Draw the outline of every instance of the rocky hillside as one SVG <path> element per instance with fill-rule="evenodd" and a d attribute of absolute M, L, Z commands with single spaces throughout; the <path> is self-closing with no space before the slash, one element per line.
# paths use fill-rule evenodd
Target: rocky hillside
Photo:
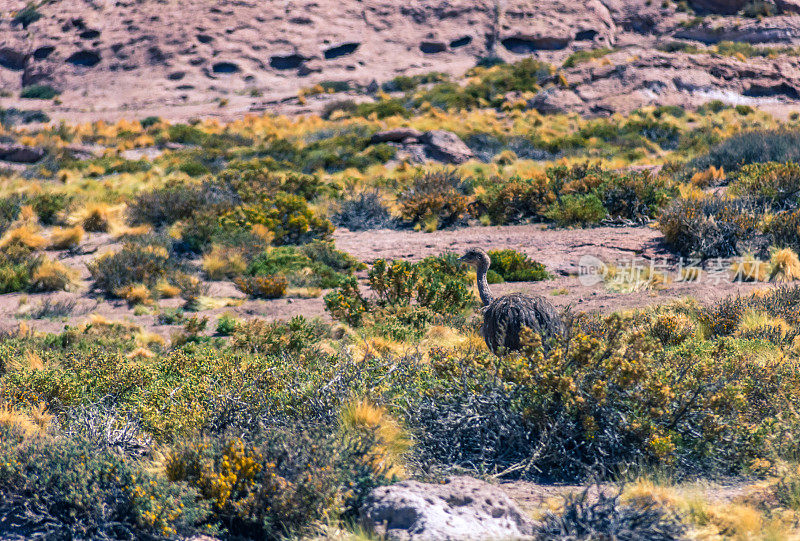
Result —
<path fill-rule="evenodd" d="M 800 1 L 776 0 L 772 3 L 741 0 L 692 0 L 685 2 L 637 0 L 344 0 L 231 1 L 193 0 L 44 0 L 26 4 L 23 0 L 5 0 L 0 11 L 0 80 L 5 106 L 30 85 L 49 85 L 61 93 L 60 102 L 45 108 L 63 118 L 89 113 L 119 115 L 124 111 L 170 113 L 218 101 L 231 115 L 254 109 L 305 111 L 307 106 L 292 100 L 300 90 L 324 81 L 347 82 L 366 97 L 381 83 L 398 76 L 438 71 L 460 75 L 482 58 L 498 57 L 508 62 L 533 55 L 564 70 L 529 105 L 545 111 L 573 111 L 592 114 L 625 112 L 646 103 L 683 104 L 718 99 L 740 103 L 794 103 L 800 96 L 800 58 L 795 47 L 800 44 Z M 594 55 L 572 56 L 576 51 L 591 51 Z"/>

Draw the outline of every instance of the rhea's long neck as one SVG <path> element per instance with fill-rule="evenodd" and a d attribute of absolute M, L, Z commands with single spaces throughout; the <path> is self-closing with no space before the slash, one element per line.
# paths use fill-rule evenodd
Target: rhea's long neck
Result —
<path fill-rule="evenodd" d="M 487 276 L 489 265 L 482 263 L 477 266 L 477 284 L 481 300 L 484 306 L 488 306 L 492 302 L 494 298 L 489 288 Z"/>

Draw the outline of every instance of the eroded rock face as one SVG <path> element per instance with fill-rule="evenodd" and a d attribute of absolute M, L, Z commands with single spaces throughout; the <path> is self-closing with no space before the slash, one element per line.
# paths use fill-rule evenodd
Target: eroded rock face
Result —
<path fill-rule="evenodd" d="M 635 49 L 611 54 L 602 62 L 586 62 L 564 72 L 570 89 L 551 89 L 536 96 L 528 105 L 544 113 L 573 112 L 592 115 L 618 113 L 626 114 L 645 105 L 667 105 L 696 106 L 713 99 L 720 99 L 729 103 L 757 105 L 761 103 L 795 102 L 800 100 L 800 60 L 792 57 L 774 59 L 750 58 L 745 61 L 732 57 L 718 57 L 702 54 L 672 54 L 642 49 Z"/>
<path fill-rule="evenodd" d="M 482 481 L 467 477 L 454 477 L 445 484 L 431 484 L 409 481 L 375 489 L 367 499 L 361 511 L 361 518 L 364 526 L 391 540 L 449 541 L 498 539 L 507 540 L 532 538 L 536 523 L 524 515 L 513 501 L 499 488 Z"/>
<path fill-rule="evenodd" d="M 731 15 L 736 13 L 743 8 L 748 2 L 748 0 L 690 0 L 690 5 L 696 10 L 701 12 Z"/>

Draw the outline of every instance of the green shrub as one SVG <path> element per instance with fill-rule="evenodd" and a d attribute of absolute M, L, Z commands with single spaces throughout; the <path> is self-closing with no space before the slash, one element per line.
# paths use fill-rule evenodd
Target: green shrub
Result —
<path fill-rule="evenodd" d="M 780 247 L 789 247 L 795 250 L 800 250 L 800 209 L 796 210 L 779 212 L 764 224 L 764 231 L 769 239 L 769 245 Z"/>
<path fill-rule="evenodd" d="M 573 53 L 564 61 L 563 66 L 565 68 L 570 68 L 590 60 L 601 58 L 615 51 L 613 49 L 605 48 L 577 51 Z"/>
<path fill-rule="evenodd" d="M 216 329 L 216 333 L 223 336 L 229 336 L 233 334 L 239 325 L 239 321 L 233 315 L 223 314 L 217 321 Z"/>
<path fill-rule="evenodd" d="M 13 529 L 26 537 L 116 539 L 154 536 L 165 537 L 189 533 L 207 517 L 207 505 L 197 499 L 197 491 L 180 483 L 169 483 L 150 474 L 138 464 L 107 450 L 100 450 L 80 439 L 38 437 L 27 439 L 0 424 L 0 493 L 3 497 L 0 507 L 0 517 L 14 517 Z"/>
<path fill-rule="evenodd" d="M 336 318 L 356 326 L 361 325 L 366 314 L 376 314 L 376 320 L 389 318 L 401 326 L 410 325 L 419 330 L 439 316 L 455 316 L 475 303 L 466 272 L 453 253 L 437 257 L 429 257 L 416 263 L 399 260 L 389 261 L 382 259 L 375 261 L 368 273 L 369 286 L 376 295 L 375 301 L 368 300 L 360 293 L 357 282 L 353 277 L 346 280 L 341 287 L 325 296 L 326 309 Z M 414 301 L 421 310 L 407 309 Z M 396 329 L 395 336 L 399 336 L 408 330 Z"/>
<path fill-rule="evenodd" d="M 513 282 L 518 281 L 537 281 L 549 279 L 551 276 L 545 269 L 544 265 L 530 259 L 527 255 L 512 249 L 496 250 L 487 252 L 491 260 L 491 268 L 505 281 Z"/>
<path fill-rule="evenodd" d="M 160 245 L 128 242 L 116 253 L 103 255 L 88 264 L 88 268 L 93 280 L 93 287 L 112 297 L 118 297 L 123 289 L 127 286 L 138 284 L 143 284 L 149 288 L 155 287 L 158 282 L 172 275 L 177 269 L 175 261 L 165 247 Z"/>
<path fill-rule="evenodd" d="M 603 205 L 601 201 L 595 194 L 581 195 L 568 195 L 561 196 L 558 202 L 554 203 L 545 214 L 547 218 L 554 221 L 561 226 L 571 226 L 576 225 L 580 226 L 595 225 L 604 219 L 608 214 L 607 210 Z"/>
<path fill-rule="evenodd" d="M 736 174 L 735 179 L 729 187 L 732 194 L 742 197 L 750 198 L 756 201 L 766 203 L 775 210 L 780 210 L 797 207 L 800 194 L 800 165 L 793 163 L 782 164 L 773 162 L 745 165 Z"/>
<path fill-rule="evenodd" d="M 355 111 L 358 116 L 367 117 L 374 116 L 379 119 L 381 119 L 393 116 L 407 117 L 411 116 L 411 112 L 406 107 L 402 100 L 393 98 L 389 98 L 378 101 L 359 103 L 356 107 Z"/>
<path fill-rule="evenodd" d="M 24 87 L 20 93 L 20 98 L 35 99 L 51 99 L 57 96 L 60 92 L 58 91 L 50 85 L 32 85 Z"/>
<path fill-rule="evenodd" d="M 289 284 L 298 287 L 315 287 L 330 288 L 339 286 L 347 274 L 352 273 L 353 269 L 358 267 L 358 263 L 352 260 L 348 255 L 333 248 L 332 243 L 324 243 L 319 241 L 312 245 L 307 245 L 303 247 L 285 246 L 273 248 L 256 257 L 248 266 L 247 273 L 252 276 L 267 276 L 280 274 L 286 277 Z"/>
<path fill-rule="evenodd" d="M 263 198 L 256 202 L 243 205 L 223 214 L 219 219 L 219 225 L 224 229 L 233 230 L 237 229 L 249 231 L 254 224 L 265 225 L 274 235 L 273 242 L 277 245 L 293 244 L 297 245 L 306 243 L 316 239 L 324 240 L 330 237 L 334 227 L 328 220 L 321 216 L 311 208 L 306 200 L 299 196 L 279 191 L 274 198 Z"/>
<path fill-rule="evenodd" d="M 497 178 L 490 179 L 486 191 L 478 196 L 478 205 L 482 209 L 478 212 L 485 212 L 493 224 L 500 225 L 519 223 L 533 219 L 541 219 L 547 209 L 555 200 L 556 196 L 546 177 L 538 177 L 527 179 L 515 177 L 503 182 Z"/>
<path fill-rule="evenodd" d="M 297 354 L 318 344 L 327 332 L 327 328 L 317 321 L 309 321 L 301 316 L 296 316 L 287 322 L 283 321 L 268 321 L 253 319 L 235 325 L 232 331 L 232 347 L 239 350 L 268 355 Z"/>
<path fill-rule="evenodd" d="M 176 448 L 167 460 L 166 468 L 169 480 L 185 482 L 196 489 L 211 507 L 213 524 L 233 537 L 250 537 L 270 539 L 310 533 L 312 527 L 327 519 L 354 512 L 368 491 L 391 480 L 385 468 L 372 468 L 375 436 L 370 434 L 359 437 L 346 437 L 336 432 L 312 427 L 261 431 L 251 443 L 238 438 L 215 439 L 205 442 L 190 442 Z"/>
<path fill-rule="evenodd" d="M 233 203 L 233 196 L 218 198 L 223 200 L 218 203 L 213 196 L 216 195 L 210 185 L 195 186 L 183 183 L 172 183 L 160 188 L 138 194 L 128 206 L 127 211 L 130 222 L 135 225 L 142 224 L 150 224 L 156 227 L 172 224 L 177 221 L 186 219 L 193 215 L 198 209 L 212 207 L 220 203 Z"/>
<path fill-rule="evenodd" d="M 43 225 L 52 225 L 59 223 L 61 216 L 71 203 L 75 197 L 70 194 L 47 192 L 34 195 L 28 199 L 29 203 L 33 208 Z"/>

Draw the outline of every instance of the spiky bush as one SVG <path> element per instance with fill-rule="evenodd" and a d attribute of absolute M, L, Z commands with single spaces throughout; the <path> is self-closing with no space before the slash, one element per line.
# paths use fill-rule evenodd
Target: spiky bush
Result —
<path fill-rule="evenodd" d="M 353 231 L 357 231 L 389 227 L 393 226 L 393 220 L 388 209 L 384 204 L 379 193 L 375 191 L 367 191 L 342 202 L 339 209 L 334 216 L 334 221 L 336 225 Z"/>
<path fill-rule="evenodd" d="M 620 501 L 620 495 L 607 495 L 598 486 L 596 499 L 590 496 L 587 490 L 576 496 L 567 498 L 563 510 L 558 514 L 548 512 L 536 533 L 538 539 L 581 541 L 588 541 L 598 539 L 612 539 L 630 541 L 670 541 L 684 539 L 687 527 L 672 513 L 654 504 L 640 505 L 625 504 Z"/>
<path fill-rule="evenodd" d="M 731 199 L 714 196 L 696 196 L 698 197 L 679 198 L 670 203 L 659 215 L 659 228 L 664 235 L 665 241 L 677 252 L 683 255 L 705 258 L 714 257 L 727 257 L 750 251 L 749 244 L 756 239 L 761 220 L 760 210 L 747 200 Z"/>

